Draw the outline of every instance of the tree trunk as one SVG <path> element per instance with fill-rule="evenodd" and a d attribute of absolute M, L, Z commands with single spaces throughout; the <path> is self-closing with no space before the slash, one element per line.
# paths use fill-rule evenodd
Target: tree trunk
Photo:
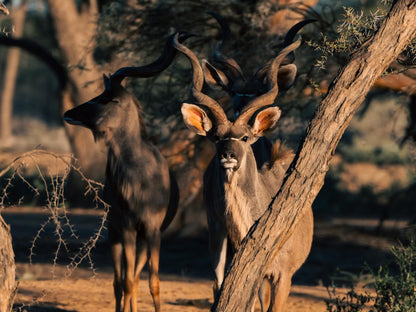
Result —
<path fill-rule="evenodd" d="M 9 227 L 4 221 L 0 213 L 0 312 L 10 312 L 13 304 L 17 288 L 15 280 L 15 265 L 14 254 L 12 246 L 12 240 Z"/>
<path fill-rule="evenodd" d="M 0 141 L 3 147 L 12 145 L 12 115 L 13 101 L 20 56 L 20 48 L 10 48 L 7 53 L 6 68 L 4 76 L 4 84 L 3 86 L 0 104 Z M 12 11 L 12 19 L 15 31 L 13 35 L 17 37 L 21 37 L 23 33 L 26 14 L 27 1 L 24 1 L 20 6 Z"/>
<path fill-rule="evenodd" d="M 91 0 L 91 5 L 88 7 L 83 7 L 78 11 L 75 1 L 71 0 L 67 1 L 62 1 L 48 0 L 49 6 L 57 36 L 57 40 L 61 50 L 64 60 L 68 67 L 69 82 L 67 88 L 63 91 L 62 110 L 63 112 L 76 106 L 88 100 L 102 92 L 102 88 L 101 72 L 94 62 L 92 54 L 94 46 L 97 24 L 98 9 L 95 0 Z M 65 125 L 72 149 L 77 159 L 79 160 L 81 168 L 88 177 L 99 180 L 104 176 L 104 172 L 106 155 L 103 144 L 96 144 L 90 131 L 81 127 L 77 127 Z M 72 179 L 71 184 L 71 188 L 76 194 L 81 190 L 74 185 L 75 181 Z"/>
<path fill-rule="evenodd" d="M 256 295 L 270 259 L 279 251 L 292 232 L 298 221 L 304 213 L 311 205 L 323 184 L 325 175 L 328 169 L 328 163 L 339 141 L 355 112 L 376 80 L 389 65 L 410 42 L 416 36 L 416 2 L 412 0 L 397 0 L 377 33 L 360 48 L 357 52 L 353 54 L 350 62 L 339 74 L 332 84 L 327 95 L 318 107 L 315 117 L 308 126 L 305 138 L 290 169 L 289 174 L 282 187 L 276 196 L 270 207 L 254 226 L 250 230 L 233 260 L 229 271 L 226 277 L 218 300 L 213 307 L 213 311 L 247 311 Z"/>

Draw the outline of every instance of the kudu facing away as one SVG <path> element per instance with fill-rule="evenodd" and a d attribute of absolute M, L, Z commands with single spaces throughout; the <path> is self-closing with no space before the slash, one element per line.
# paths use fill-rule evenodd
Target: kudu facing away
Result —
<path fill-rule="evenodd" d="M 122 79 L 127 76 L 138 77 L 148 77 L 156 75 L 169 66 L 176 52 L 172 45 L 172 36 L 166 44 L 164 52 L 158 60 L 146 66 L 121 68 L 109 77 L 104 76 L 105 91 L 93 99 L 66 112 L 63 119 L 70 124 L 83 126 L 91 129 L 96 138 L 103 138 L 108 148 L 108 157 L 106 170 L 105 197 L 110 205 L 108 224 L 110 245 L 114 269 L 114 289 L 117 312 L 121 311 L 121 301 L 124 292 L 124 312 L 137 311 L 137 292 L 141 270 L 149 259 L 149 285 L 156 312 L 160 310 L 159 281 L 158 273 L 161 233 L 171 222 L 176 212 L 179 198 L 179 194 L 176 182 L 169 171 L 167 162 L 156 147 L 150 143 L 146 136 L 144 123 L 141 116 L 142 108 L 136 97 L 121 86 Z M 188 38 L 187 34 L 178 34 L 180 42 Z"/>
<path fill-rule="evenodd" d="M 271 61 L 267 67 L 268 90 L 263 94 L 253 97 L 233 122 L 229 120 L 220 104 L 212 98 L 201 92 L 204 81 L 203 70 L 195 54 L 174 38 L 174 46 L 189 58 L 193 69 L 193 84 L 190 92 L 200 106 L 183 103 L 182 113 L 186 126 L 197 134 L 210 138 L 216 145 L 216 154 L 205 171 L 204 178 L 204 198 L 207 210 L 211 256 L 215 273 L 214 296 L 216 296 L 223 281 L 227 257 L 227 245 L 229 241 L 234 249 L 239 248 L 240 243 L 256 220 L 265 212 L 282 183 L 287 169 L 293 156 L 292 152 L 284 149 L 279 150 L 279 143 L 273 147 L 271 160 L 258 169 L 251 145 L 267 132 L 275 128 L 281 112 L 277 107 L 264 107 L 272 105 L 278 93 L 278 70 L 283 59 L 300 45 L 300 40 L 289 45 L 281 51 L 279 55 Z M 311 208 L 298 224 L 295 231 L 269 265 L 267 272 L 259 292 L 259 297 L 262 310 L 281 312 L 290 291 L 292 275 L 304 262 L 310 252 L 313 230 L 313 218 Z M 207 112 L 199 106 L 209 108 Z M 249 121 L 256 114 L 254 122 Z"/>

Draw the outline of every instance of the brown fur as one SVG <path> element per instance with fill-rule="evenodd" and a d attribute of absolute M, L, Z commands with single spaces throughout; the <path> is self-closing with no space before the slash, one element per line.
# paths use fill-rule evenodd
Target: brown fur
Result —
<path fill-rule="evenodd" d="M 106 172 L 105 199 L 110 205 L 108 220 L 109 238 L 114 270 L 114 292 L 116 300 L 116 312 L 122 312 L 122 297 L 124 297 L 123 312 L 137 311 L 137 291 L 140 278 L 140 273 L 147 261 L 149 265 L 149 287 L 154 301 L 155 311 L 160 311 L 159 282 L 158 272 L 159 268 L 159 256 L 161 233 L 171 222 L 175 214 L 179 198 L 179 194 L 176 183 L 169 171 L 167 161 L 156 147 L 148 141 L 142 115 L 142 109 L 140 103 L 134 96 L 119 85 L 112 85 L 110 89 L 106 90 L 105 96 L 93 99 L 65 113 L 64 117 L 67 122 L 84 126 L 91 129 L 97 138 L 103 138 L 108 148 L 108 158 Z"/>
<path fill-rule="evenodd" d="M 274 166 L 274 164 L 278 163 L 287 169 L 292 161 L 295 155 L 295 154 L 292 149 L 291 149 L 279 140 L 273 144 L 271 152 L 271 159 L 268 165 L 268 169 Z"/>

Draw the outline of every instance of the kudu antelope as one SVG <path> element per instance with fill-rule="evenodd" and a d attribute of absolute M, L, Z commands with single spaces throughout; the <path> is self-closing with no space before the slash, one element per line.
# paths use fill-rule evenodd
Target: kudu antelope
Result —
<path fill-rule="evenodd" d="M 206 60 L 202 60 L 202 66 L 206 85 L 214 92 L 221 90 L 226 92 L 231 99 L 233 110 L 233 119 L 237 118 L 245 106 L 253 99 L 267 92 L 268 88 L 266 77 L 271 64 L 271 60 L 258 69 L 254 75 L 248 78 L 244 73 L 237 61 L 225 54 L 226 50 L 231 46 L 231 34 L 230 27 L 226 19 L 222 16 L 213 12 L 207 12 L 216 19 L 221 28 L 222 40 L 218 47 L 213 53 L 212 60 L 217 64 L 217 67 L 213 65 Z M 290 52 L 282 61 L 278 71 L 278 84 L 279 90 L 288 90 L 292 85 L 296 77 L 297 69 L 294 63 L 294 53 Z M 264 163 L 270 160 L 271 150 L 271 143 L 267 138 L 261 137 L 252 146 L 255 156 L 258 168 L 259 170 Z M 317 20 L 312 19 L 308 19 L 295 24 L 287 33 L 282 44 L 283 48 L 292 43 L 297 33 L 306 25 Z M 219 65 L 222 69 L 218 68 Z"/>
<path fill-rule="evenodd" d="M 198 105 L 183 103 L 182 108 L 183 119 L 188 128 L 199 135 L 206 136 L 216 144 L 216 153 L 206 170 L 204 176 L 204 199 L 206 207 L 209 231 L 210 251 L 215 274 L 214 289 L 214 296 L 216 296 L 222 284 L 227 260 L 227 246 L 229 242 L 232 248 L 238 249 L 241 241 L 255 221 L 265 212 L 282 183 L 287 169 L 293 156 L 292 152 L 284 149 L 279 150 L 279 144 L 273 145 L 271 159 L 258 170 L 255 156 L 251 146 L 267 132 L 275 128 L 281 113 L 279 107 L 271 107 L 278 93 L 278 73 L 282 61 L 300 45 L 300 39 L 284 48 L 267 66 L 266 77 L 269 88 L 262 94 L 252 97 L 233 121 L 229 120 L 220 104 L 215 100 L 201 91 L 204 81 L 203 69 L 194 53 L 178 41 L 176 36 L 174 40 L 174 47 L 187 56 L 193 68 L 193 81 L 191 93 Z M 259 291 L 259 297 L 262 310 L 281 312 L 290 291 L 292 276 L 307 258 L 311 246 L 313 230 L 313 218 L 311 208 L 302 218 L 292 235 L 268 265 L 267 273 Z M 254 115 L 254 121 L 250 122 Z M 204 110 L 200 106 L 209 110 Z"/>
<path fill-rule="evenodd" d="M 64 120 L 70 124 L 83 126 L 89 128 L 97 139 L 103 138 L 108 148 L 108 157 L 106 171 L 105 196 L 110 205 L 108 221 L 109 238 L 114 269 L 114 290 L 117 312 L 121 311 L 121 301 L 124 294 L 124 312 L 137 311 L 137 292 L 141 271 L 148 259 L 149 267 L 149 285 L 156 312 L 160 310 L 159 281 L 158 273 L 161 233 L 171 222 L 176 212 L 179 196 L 177 185 L 168 168 L 168 163 L 155 146 L 148 141 L 142 116 L 142 108 L 137 98 L 120 85 L 124 77 L 148 77 L 156 75 L 169 66 L 176 52 L 172 45 L 172 37 L 170 37 L 160 58 L 147 66 L 121 68 L 109 77 L 104 76 L 105 89 L 103 93 L 87 102 L 64 113 Z M 188 35 L 179 33 L 179 40 L 183 41 Z"/>

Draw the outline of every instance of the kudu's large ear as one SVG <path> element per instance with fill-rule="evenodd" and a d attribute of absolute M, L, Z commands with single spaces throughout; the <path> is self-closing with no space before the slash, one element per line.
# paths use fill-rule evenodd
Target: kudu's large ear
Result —
<path fill-rule="evenodd" d="M 264 135 L 267 132 L 274 130 L 281 115 L 281 110 L 277 107 L 270 107 L 268 108 L 263 110 L 258 113 L 256 117 L 252 128 L 252 132 L 254 135 L 259 137 Z"/>
<path fill-rule="evenodd" d="M 212 127 L 212 123 L 205 111 L 196 105 L 193 104 L 183 103 L 181 110 L 184 121 L 186 125 L 189 129 L 197 134 L 202 136 L 206 136 L 209 131 L 210 131 Z"/>
<path fill-rule="evenodd" d="M 210 88 L 214 90 L 227 90 L 229 86 L 229 81 L 226 75 L 220 70 L 211 65 L 207 60 L 202 60 L 202 67 L 205 81 Z"/>
<path fill-rule="evenodd" d="M 289 64 L 280 67 L 278 73 L 278 83 L 279 89 L 284 90 L 286 90 L 290 88 L 294 82 L 296 77 L 297 72 L 297 68 L 295 64 Z"/>
<path fill-rule="evenodd" d="M 280 67 L 278 71 L 278 79 L 277 79 L 279 90 L 286 90 L 290 88 L 294 82 L 296 77 L 297 72 L 297 68 L 295 64 L 289 64 L 281 66 Z M 256 73 L 256 75 L 257 79 L 263 83 L 266 83 L 267 71 L 265 70 L 261 70 L 260 72 Z"/>

